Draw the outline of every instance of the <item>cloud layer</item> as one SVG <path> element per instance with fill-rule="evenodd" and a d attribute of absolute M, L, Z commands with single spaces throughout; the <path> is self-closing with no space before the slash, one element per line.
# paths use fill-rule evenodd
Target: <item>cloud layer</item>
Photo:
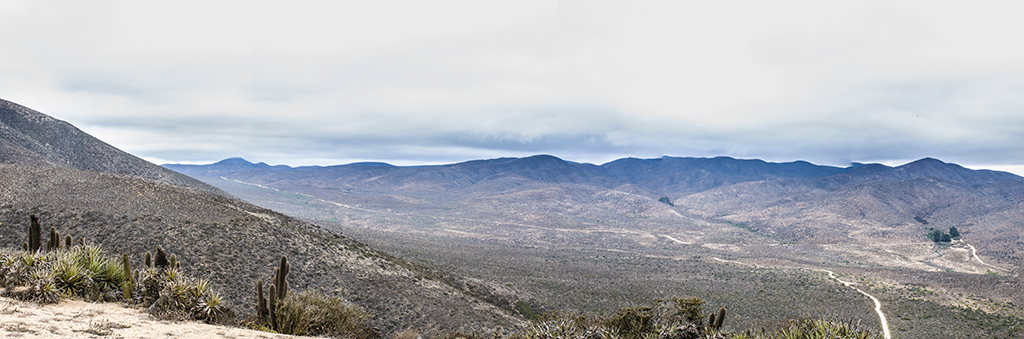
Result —
<path fill-rule="evenodd" d="M 66 120 L 120 148 L 156 162 L 209 162 L 232 156 L 292 165 L 327 164 L 372 160 L 406 164 L 438 163 L 480 158 L 546 153 L 577 161 L 601 162 L 624 156 L 738 156 L 844 165 L 851 161 L 900 162 L 930 156 L 971 166 L 1024 166 L 1024 116 L 1024 49 L 1016 41 L 1024 22 L 1015 17 L 1024 7 L 1013 2 L 972 5 L 954 2 L 878 2 L 830 3 L 803 1 L 729 3 L 561 1 L 480 2 L 476 1 L 271 2 L 251 1 L 150 1 L 63 2 L 7 1 L 0 4 L 0 38 L 6 49 L 0 56 L 0 96 Z"/>

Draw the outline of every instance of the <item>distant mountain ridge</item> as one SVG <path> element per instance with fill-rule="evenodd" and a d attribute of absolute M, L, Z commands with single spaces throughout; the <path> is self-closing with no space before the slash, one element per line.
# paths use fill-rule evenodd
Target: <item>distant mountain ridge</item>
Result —
<path fill-rule="evenodd" d="M 1024 177 L 1005 172 L 986 170 L 973 170 L 931 158 L 925 158 L 896 167 L 874 164 L 840 167 L 817 165 L 804 161 L 773 163 L 756 159 L 669 157 L 651 159 L 623 158 L 600 165 L 569 162 L 547 154 L 521 158 L 503 158 L 469 161 L 451 164 L 426 166 L 395 166 L 384 163 L 294 167 L 283 165 L 271 166 L 264 163 L 252 163 L 240 158 L 232 158 L 208 165 L 165 164 L 166 168 L 188 175 L 200 177 L 215 177 L 230 175 L 237 179 L 266 179 L 258 182 L 271 182 L 303 180 L 326 180 L 348 189 L 356 186 L 401 189 L 413 187 L 429 187 L 455 189 L 465 189 L 482 183 L 503 181 L 510 184 L 546 183 L 584 184 L 607 188 L 631 185 L 642 188 L 653 194 L 663 194 L 673 198 L 739 183 L 788 178 L 820 178 L 838 176 L 859 180 L 872 180 L 885 178 L 902 180 L 923 177 L 931 177 L 974 185 L 991 183 L 1024 181 Z"/>
<path fill-rule="evenodd" d="M 1024 254 L 1012 249 L 1024 244 L 1019 225 L 1024 221 L 1024 197 L 1016 191 L 1024 189 L 1024 178 L 1007 172 L 969 169 L 928 157 L 895 167 L 878 164 L 855 164 L 845 168 L 817 165 L 802 161 L 779 163 L 723 157 L 693 158 L 620 159 L 600 165 L 570 162 L 549 155 L 478 160 L 442 165 L 409 167 L 353 164 L 322 167 L 271 167 L 237 159 L 210 165 L 164 165 L 213 184 L 262 205 L 315 220 L 332 220 L 344 215 L 365 223 L 371 229 L 394 224 L 395 214 L 415 216 L 406 227 L 430 233 L 435 229 L 415 226 L 425 220 L 488 233 L 509 225 L 525 225 L 529 231 L 570 228 L 588 230 L 624 229 L 633 232 L 704 232 L 708 225 L 724 223 L 739 225 L 759 234 L 812 243 L 845 243 L 866 235 L 900 241 L 915 241 L 931 227 L 957 227 L 992 248 L 1007 249 L 999 255 L 1007 260 L 1024 262 Z M 224 179 L 297 193 L 329 205 L 317 208 L 296 205 L 280 195 L 268 196 L 245 186 L 229 185 Z M 546 234 L 535 239 L 553 247 L 548 241 L 559 238 Z M 480 222 L 496 223 L 494 230 L 475 226 Z M 331 205 L 347 207 L 326 214 Z"/>

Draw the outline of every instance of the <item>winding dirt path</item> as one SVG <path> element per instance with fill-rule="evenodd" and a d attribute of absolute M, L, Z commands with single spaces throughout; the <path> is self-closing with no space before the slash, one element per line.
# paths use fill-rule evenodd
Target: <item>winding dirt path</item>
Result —
<path fill-rule="evenodd" d="M 828 273 L 829 277 L 844 285 L 853 289 L 871 299 L 875 305 L 874 309 L 878 316 L 879 317 L 884 339 L 891 339 L 891 336 L 888 324 L 887 319 L 882 309 L 882 306 L 880 302 L 877 298 L 854 286 L 857 283 L 844 281 L 838 278 L 833 271 L 824 269 L 809 269 L 816 271 L 824 272 Z M 720 262 L 736 264 L 752 267 L 762 267 L 760 266 L 733 260 L 729 260 L 713 257 L 712 259 Z M 798 269 L 808 269 L 810 268 L 791 267 Z"/>
<path fill-rule="evenodd" d="M 981 264 L 988 267 L 1005 272 L 1006 270 L 1002 268 L 986 263 L 979 258 L 981 257 L 978 257 L 976 248 L 972 245 L 968 243 L 961 241 L 965 245 L 970 248 L 972 252 L 972 256 Z"/>
<path fill-rule="evenodd" d="M 838 278 L 832 270 L 818 269 L 818 271 L 827 272 L 830 277 L 846 286 L 851 288 L 868 297 L 874 302 L 875 306 L 874 310 L 878 314 L 883 332 L 883 337 L 886 339 L 891 339 L 891 336 L 886 316 L 882 310 L 882 306 L 880 302 L 877 298 L 854 286 L 856 283 L 844 281 Z"/>

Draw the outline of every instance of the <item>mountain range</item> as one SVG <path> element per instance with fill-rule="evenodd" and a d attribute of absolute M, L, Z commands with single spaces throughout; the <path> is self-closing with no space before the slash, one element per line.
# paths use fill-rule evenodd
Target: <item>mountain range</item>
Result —
<path fill-rule="evenodd" d="M 865 234 L 914 240 L 929 227 L 961 227 L 977 241 L 996 241 L 1004 259 L 1019 262 L 1017 249 L 1021 198 L 1024 178 L 1007 172 L 969 169 L 929 157 L 896 167 L 875 164 L 855 164 L 845 168 L 816 165 L 807 162 L 771 163 L 759 160 L 740 160 L 727 157 L 697 158 L 620 159 L 601 165 L 575 163 L 547 155 L 481 160 L 446 165 L 402 167 L 379 163 L 363 163 L 322 167 L 271 166 L 235 158 L 208 165 L 164 165 L 168 168 L 221 186 L 227 180 L 313 196 L 340 206 L 351 206 L 350 213 L 387 210 L 430 216 L 437 210 L 453 211 L 476 219 L 530 224 L 549 227 L 597 228 L 611 226 L 625 229 L 674 231 L 664 225 L 678 225 L 681 231 L 709 221 L 741 223 L 760 233 L 780 236 L 793 241 L 829 243 Z M 675 206 L 658 202 L 663 196 Z M 245 195 L 246 189 L 233 193 Z"/>
<path fill-rule="evenodd" d="M 380 163 L 295 167 L 248 162 L 237 157 L 208 165 L 165 165 L 257 204 L 303 218 L 349 234 L 412 260 L 429 262 L 495 281 L 519 281 L 520 295 L 555 301 L 564 290 L 541 286 L 560 277 L 518 278 L 520 272 L 553 268 L 544 263 L 551 257 L 584 256 L 593 251 L 685 260 L 696 267 L 707 265 L 710 257 L 768 266 L 842 269 L 880 279 L 896 290 L 924 287 L 945 291 L 934 302 L 957 307 L 977 307 L 970 299 L 983 295 L 994 303 L 1024 303 L 1021 281 L 1015 277 L 1024 265 L 1024 178 L 1007 172 L 971 169 L 928 157 L 899 166 L 856 164 L 846 167 L 822 166 L 802 161 L 783 163 L 728 158 L 691 158 L 621 159 L 599 165 L 566 161 L 548 154 L 522 158 L 500 158 L 430 166 L 396 166 Z M 599 256 L 592 259 L 564 261 L 565 270 L 586 276 L 608 274 L 597 267 L 622 264 Z M 631 282 L 678 279 L 631 266 L 617 268 L 640 276 L 586 287 L 631 286 Z M 488 253 L 507 253 L 515 257 L 500 264 L 519 267 L 504 274 L 491 273 L 495 264 L 474 264 Z M 956 226 L 963 236 L 951 245 L 936 244 L 926 235 L 934 229 L 943 231 Z M 587 310 L 592 303 L 560 299 L 552 307 Z M 633 288 L 652 291 L 643 295 L 664 296 L 655 292 L 672 286 L 647 283 Z M 919 320 L 905 326 L 922 326 Z"/>

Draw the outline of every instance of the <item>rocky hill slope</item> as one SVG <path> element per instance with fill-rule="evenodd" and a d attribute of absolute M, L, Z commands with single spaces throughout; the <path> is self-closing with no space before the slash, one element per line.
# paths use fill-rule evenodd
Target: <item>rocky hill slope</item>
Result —
<path fill-rule="evenodd" d="M 458 328 L 470 322 L 485 327 L 511 326 L 519 321 L 508 313 L 427 276 L 411 265 L 369 248 L 344 236 L 305 222 L 224 195 L 175 173 L 164 175 L 165 170 L 119 151 L 113 152 L 96 143 L 83 145 L 53 139 L 73 128 L 36 112 L 25 113 L 16 124 L 10 109 L 5 112 L 3 145 L 8 152 L 0 155 L 0 246 L 19 247 L 24 240 L 30 212 L 39 215 L 44 227 L 52 226 L 67 234 L 103 245 L 108 251 L 130 253 L 140 265 L 142 253 L 154 250 L 158 244 L 177 256 L 187 274 L 209 279 L 233 307 L 245 314 L 253 309 L 256 279 L 271 280 L 274 265 L 281 255 L 287 255 L 292 268 L 288 279 L 295 290 L 314 288 L 340 295 L 365 308 L 372 318 L 372 325 L 384 334 L 409 329 L 430 333 Z M 89 154 L 96 147 L 103 152 Z M 28 135 L 47 135 L 32 139 Z"/>
<path fill-rule="evenodd" d="M 123 174 L 160 181 L 191 188 L 220 194 L 224 193 L 200 181 L 160 167 L 122 151 L 87 134 L 70 124 L 12 102 L 0 99 L 0 163 L 34 165 Z"/>

